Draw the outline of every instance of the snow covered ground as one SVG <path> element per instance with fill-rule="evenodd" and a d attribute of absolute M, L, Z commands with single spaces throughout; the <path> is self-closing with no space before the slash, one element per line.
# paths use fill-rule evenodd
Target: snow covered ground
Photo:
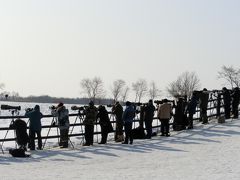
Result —
<path fill-rule="evenodd" d="M 9 154 L 0 154 L 0 174 L 1 180 L 31 180 L 35 179 L 40 180 L 92 179 L 111 180 L 125 179 L 134 180 L 148 179 L 163 180 L 220 180 L 238 180 L 240 175 L 240 120 L 229 120 L 224 124 L 219 124 L 213 120 L 207 125 L 197 124 L 195 129 L 178 132 L 172 132 L 170 137 L 163 137 L 157 136 L 150 140 L 135 140 L 133 145 L 123 145 L 118 143 L 110 142 L 106 145 L 100 145 L 96 144 L 90 147 L 84 147 L 78 146 L 74 149 L 62 149 L 56 148 L 40 151 L 31 152 L 31 158 L 14 158 L 9 156 Z"/>

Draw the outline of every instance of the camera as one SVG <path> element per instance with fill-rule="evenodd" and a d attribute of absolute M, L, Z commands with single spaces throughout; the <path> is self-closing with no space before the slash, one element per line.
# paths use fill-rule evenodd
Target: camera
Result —
<path fill-rule="evenodd" d="M 13 110 L 20 111 L 21 110 L 21 106 L 15 106 L 5 105 L 1 105 L 1 109 L 4 110 Z"/>
<path fill-rule="evenodd" d="M 155 100 L 154 103 L 156 103 L 158 105 L 162 104 L 166 102 L 167 104 L 169 102 L 174 104 L 175 103 L 174 100 L 162 99 L 164 100 Z"/>
<path fill-rule="evenodd" d="M 56 106 L 53 105 L 48 108 L 51 110 L 56 110 Z"/>
<path fill-rule="evenodd" d="M 26 108 L 25 111 L 28 112 L 33 111 L 33 108 Z"/>
<path fill-rule="evenodd" d="M 85 107 L 79 106 L 73 106 L 72 105 L 71 110 L 78 111 L 76 110 L 80 111 L 84 110 Z"/>

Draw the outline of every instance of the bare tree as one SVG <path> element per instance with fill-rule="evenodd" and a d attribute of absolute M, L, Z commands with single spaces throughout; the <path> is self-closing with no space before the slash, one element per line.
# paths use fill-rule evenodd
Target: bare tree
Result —
<path fill-rule="evenodd" d="M 88 78 L 82 79 L 81 83 L 80 84 L 83 90 L 83 93 L 87 95 L 87 97 L 95 102 L 98 97 L 99 99 L 104 97 L 105 95 L 104 85 L 102 79 L 98 77 L 94 77 L 92 80 Z"/>
<path fill-rule="evenodd" d="M 4 83 L 0 83 L 0 90 L 3 90 L 5 86 Z"/>
<path fill-rule="evenodd" d="M 240 83 L 240 69 L 235 68 L 231 66 L 230 67 L 224 66 L 223 65 L 221 69 L 218 73 L 218 78 L 223 79 L 228 82 L 233 89 L 235 87 L 233 86 L 239 87 Z"/>
<path fill-rule="evenodd" d="M 171 82 L 168 88 L 167 86 L 167 90 L 170 95 L 174 97 L 183 96 L 187 96 L 189 99 L 191 96 L 193 91 L 199 89 L 200 87 L 200 81 L 198 77 L 195 72 L 189 72 L 187 71 L 183 73 L 176 79 L 178 80 Z"/>
<path fill-rule="evenodd" d="M 157 87 L 156 83 L 153 81 L 150 83 L 149 94 L 150 99 L 154 99 L 158 97 L 159 95 L 160 97 L 160 92 L 161 92 Z"/>
<path fill-rule="evenodd" d="M 123 90 L 121 94 L 121 99 L 124 103 L 125 102 L 128 96 L 130 89 L 127 85 Z"/>
<path fill-rule="evenodd" d="M 134 92 L 135 90 L 135 101 L 136 103 L 138 99 L 138 102 L 140 102 L 142 98 L 147 92 L 148 88 L 147 85 L 147 81 L 143 79 L 139 79 L 137 82 L 132 84 L 133 90 Z"/>
<path fill-rule="evenodd" d="M 118 101 L 118 100 L 120 96 L 122 92 L 123 94 L 124 87 L 126 84 L 124 80 L 119 79 L 113 82 L 113 86 L 111 90 L 113 97 L 113 98 L 115 102 Z"/>

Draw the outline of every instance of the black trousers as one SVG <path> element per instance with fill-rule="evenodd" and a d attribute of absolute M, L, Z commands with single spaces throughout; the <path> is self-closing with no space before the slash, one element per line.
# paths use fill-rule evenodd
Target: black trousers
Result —
<path fill-rule="evenodd" d="M 88 145 L 93 145 L 93 141 L 94 131 L 94 125 L 85 125 L 85 144 Z"/>
<path fill-rule="evenodd" d="M 107 126 L 101 126 L 101 143 L 106 143 L 107 141 L 108 134 L 108 130 L 109 130 Z"/>
<path fill-rule="evenodd" d="M 124 124 L 125 134 L 125 139 L 124 143 L 128 143 L 130 139 L 130 143 L 133 143 L 132 126 L 132 122 L 127 122 Z"/>
<path fill-rule="evenodd" d="M 230 118 L 230 110 L 231 112 L 230 104 L 228 105 L 224 105 L 224 108 L 225 118 L 228 119 Z"/>
<path fill-rule="evenodd" d="M 239 104 L 237 103 L 233 103 L 232 105 L 232 109 L 234 117 L 234 118 L 238 118 L 239 112 L 238 108 Z"/>
<path fill-rule="evenodd" d="M 153 137 L 152 136 L 152 120 L 150 119 L 146 119 L 145 121 L 145 125 L 147 133 L 146 137 L 149 138 Z"/>
<path fill-rule="evenodd" d="M 161 125 L 161 133 L 167 135 L 165 134 L 169 134 L 169 119 L 160 119 Z"/>
<path fill-rule="evenodd" d="M 68 143 L 69 137 L 68 138 L 69 129 L 60 129 L 60 141 L 59 145 L 64 147 L 68 147 Z"/>
<path fill-rule="evenodd" d="M 29 139 L 30 137 L 29 147 L 31 150 L 35 150 L 35 136 L 37 133 L 38 144 L 38 148 L 41 149 L 42 149 L 42 142 L 41 133 L 41 129 L 40 131 L 30 130 L 29 131 Z"/>
<path fill-rule="evenodd" d="M 189 113 L 188 122 L 188 124 L 189 128 L 193 128 L 193 114 Z"/>

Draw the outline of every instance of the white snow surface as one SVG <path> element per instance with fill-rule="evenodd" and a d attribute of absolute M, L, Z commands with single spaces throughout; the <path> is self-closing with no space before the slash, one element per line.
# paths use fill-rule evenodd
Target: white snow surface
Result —
<path fill-rule="evenodd" d="M 195 129 L 178 132 L 171 132 L 171 137 L 164 137 L 156 136 L 149 140 L 134 140 L 134 145 L 124 145 L 110 141 L 105 145 L 101 145 L 95 144 L 89 147 L 82 147 L 75 141 L 75 149 L 64 149 L 54 148 L 31 152 L 31 158 L 14 158 L 7 154 L 0 154 L 0 174 L 1 180 L 58 180 L 81 179 L 86 180 L 90 179 L 111 180 L 125 179 L 134 180 L 160 180 L 239 180 L 240 176 L 240 120 L 228 120 L 223 124 L 219 124 L 213 119 L 208 125 L 203 125 L 199 123 L 195 125 Z"/>

